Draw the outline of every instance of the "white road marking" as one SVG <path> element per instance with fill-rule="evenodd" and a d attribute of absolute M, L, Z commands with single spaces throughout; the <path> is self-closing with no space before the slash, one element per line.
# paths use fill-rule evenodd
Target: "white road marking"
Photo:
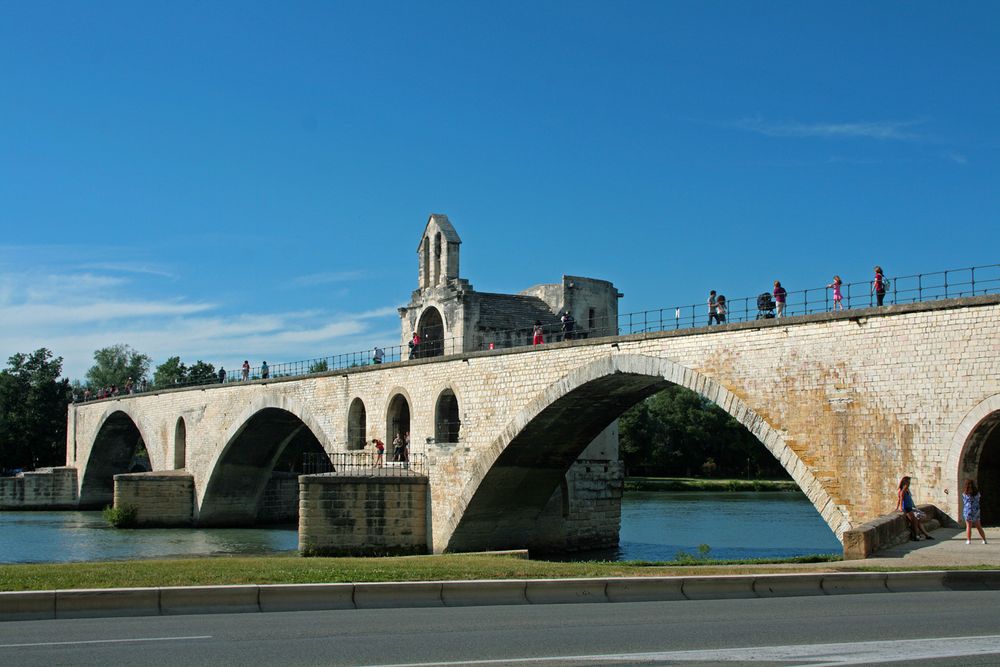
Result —
<path fill-rule="evenodd" d="M 1000 654 L 1000 635 L 928 638 L 917 639 L 806 645 L 760 646 L 756 647 L 619 654 L 597 654 L 435 662 L 401 663 L 368 667 L 452 667 L 460 665 L 517 665 L 562 662 L 676 662 L 680 661 L 727 662 L 779 662 L 808 661 L 801 664 L 811 667 L 835 667 L 851 665 Z"/>
<path fill-rule="evenodd" d="M 86 640 L 74 641 L 9 644 L 0 645 L 0 649 L 9 648 L 40 647 L 49 646 L 90 645 L 95 644 L 124 643 L 167 641 L 194 640 L 209 639 L 213 636 L 180 636 L 178 637 L 164 637 L 142 638 L 116 639 Z"/>

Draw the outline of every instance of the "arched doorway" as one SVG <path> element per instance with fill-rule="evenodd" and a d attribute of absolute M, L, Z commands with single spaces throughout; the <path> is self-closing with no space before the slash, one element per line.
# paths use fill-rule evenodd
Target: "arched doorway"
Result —
<path fill-rule="evenodd" d="M 440 313 L 435 307 L 429 307 L 421 316 L 417 329 L 421 340 L 419 356 L 424 358 L 440 356 L 445 353 L 444 336 L 444 324 Z"/>
<path fill-rule="evenodd" d="M 186 468 L 186 425 L 183 417 L 179 417 L 175 426 L 174 447 L 174 469 L 180 470 Z"/>
<path fill-rule="evenodd" d="M 994 411 L 981 420 L 972 430 L 965 443 L 964 452 L 959 469 L 958 492 L 960 495 L 967 479 L 975 480 L 979 488 L 992 490 L 1000 488 L 1000 427 L 1000 411 Z M 996 493 L 983 493 L 981 499 L 981 518 L 983 525 L 1000 525 L 1000 500 Z"/>
<path fill-rule="evenodd" d="M 410 434 L 410 405 L 404 394 L 396 394 L 389 403 L 386 418 L 386 442 L 388 450 L 386 453 L 388 460 L 401 460 L 399 453 L 395 451 L 395 445 L 398 436 L 400 442 L 405 443 Z"/>
<path fill-rule="evenodd" d="M 120 410 L 112 414 L 106 419 L 98 433 L 91 451 L 81 486 L 79 504 L 81 508 L 100 508 L 113 503 L 114 491 L 114 475 L 132 472 L 143 472 L 151 469 L 145 443 L 137 426 L 130 416 Z"/>
<path fill-rule="evenodd" d="M 438 399 L 435 411 L 435 443 L 458 443 L 461 423 L 457 398 L 451 389 L 444 389 Z"/>
<path fill-rule="evenodd" d="M 348 416 L 348 439 L 347 443 L 348 449 L 355 450 L 359 450 L 364 448 L 366 443 L 366 409 L 363 402 L 360 398 L 355 398 L 350 405 Z"/>

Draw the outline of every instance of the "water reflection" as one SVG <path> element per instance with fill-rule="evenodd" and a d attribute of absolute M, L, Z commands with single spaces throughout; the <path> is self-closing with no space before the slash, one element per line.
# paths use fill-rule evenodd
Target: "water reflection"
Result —
<path fill-rule="evenodd" d="M 220 555 L 260 555 L 296 552 L 298 540 L 296 526 L 215 529 L 184 528 L 168 529 L 118 530 L 108 526 L 100 512 L 0 512 L 0 563 L 66 562 Z"/>
<path fill-rule="evenodd" d="M 818 553 L 840 553 L 843 548 L 802 493 L 747 492 L 626 492 L 623 499 L 619 549 L 574 555 L 574 559 L 673 561 L 679 552 L 699 556 L 699 545 L 709 544 L 708 557 L 722 559 L 768 557 L 775 558 Z M 220 529 L 214 528 L 119 530 L 107 526 L 100 512 L 0 512 L 0 563 L 64 562 L 220 555 L 267 555 L 297 552 L 297 526 Z"/>
<path fill-rule="evenodd" d="M 717 559 L 778 558 L 810 554 L 840 554 L 843 547 L 804 494 L 797 492 L 626 492 L 623 499 L 620 547 L 608 556 L 613 560 L 675 560 L 679 551 L 698 557 L 700 544 L 710 546 L 708 557 Z"/>

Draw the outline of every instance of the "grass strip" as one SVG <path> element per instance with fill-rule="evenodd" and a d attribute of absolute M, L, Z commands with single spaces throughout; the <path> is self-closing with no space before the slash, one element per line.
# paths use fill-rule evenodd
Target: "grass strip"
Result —
<path fill-rule="evenodd" d="M 256 557 L 225 557 L 73 563 L 0 565 L 0 591 L 243 584 L 405 581 L 492 579 L 662 576 L 786 572 L 806 567 L 809 571 L 838 571 L 839 557 L 823 555 L 773 561 L 758 560 L 732 561 L 688 560 L 673 563 L 627 562 L 553 562 L 484 554 L 457 554 L 412 557 L 358 558 L 303 558 L 295 556 Z"/>

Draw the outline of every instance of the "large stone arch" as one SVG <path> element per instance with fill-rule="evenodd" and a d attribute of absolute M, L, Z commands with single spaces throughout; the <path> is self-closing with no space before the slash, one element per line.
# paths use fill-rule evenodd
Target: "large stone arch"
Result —
<path fill-rule="evenodd" d="M 443 550 L 461 551 L 470 548 L 503 548 L 526 545 L 541 509 L 565 476 L 568 467 L 596 435 L 627 408 L 673 383 L 692 390 L 718 405 L 748 429 L 788 471 L 838 538 L 851 526 L 844 508 L 837 505 L 815 476 L 786 443 L 781 434 L 737 396 L 711 378 L 664 358 L 614 352 L 577 368 L 544 390 L 515 416 L 470 469 L 469 478 L 451 509 L 441 533 L 447 540 Z"/>
<path fill-rule="evenodd" d="M 201 494 L 197 522 L 202 525 L 246 525 L 256 522 L 259 500 L 282 453 L 290 446 L 309 448 L 329 453 L 330 447 L 326 435 L 311 414 L 295 401 L 283 396 L 268 395 L 254 400 L 227 431 L 222 449 L 217 455 Z"/>
<path fill-rule="evenodd" d="M 101 507 L 112 504 L 114 495 L 114 475 L 128 472 L 137 445 L 141 440 L 150 458 L 150 464 L 153 469 L 158 469 L 162 466 L 153 443 L 148 438 L 141 421 L 128 407 L 119 405 L 105 413 L 90 449 L 87 460 L 83 468 L 84 474 L 80 484 L 79 507 L 84 508 Z"/>
<path fill-rule="evenodd" d="M 955 432 L 949 447 L 946 464 L 946 474 L 955 476 L 953 481 L 949 483 L 950 491 L 955 494 L 953 503 L 954 517 L 960 520 L 962 516 L 962 492 L 965 480 L 970 478 L 975 479 L 981 487 L 997 488 L 997 479 L 986 480 L 980 479 L 984 455 L 996 466 L 1000 436 L 1000 394 L 995 394 L 983 400 L 966 413 Z M 1000 512 L 1000 504 L 991 502 L 984 493 L 984 505 L 982 509 L 984 523 L 997 524 Z"/>

